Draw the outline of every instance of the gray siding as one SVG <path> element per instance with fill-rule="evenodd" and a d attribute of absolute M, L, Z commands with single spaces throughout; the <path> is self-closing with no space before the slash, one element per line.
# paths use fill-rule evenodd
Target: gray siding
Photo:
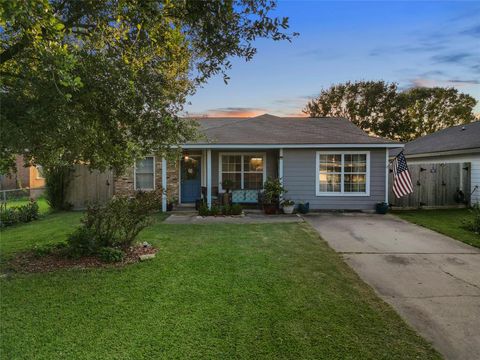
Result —
<path fill-rule="evenodd" d="M 267 171 L 266 173 L 267 177 L 278 178 L 278 150 L 257 150 L 259 151 L 251 150 L 212 150 L 212 186 L 219 186 L 219 153 L 266 153 L 266 159 Z"/>
<path fill-rule="evenodd" d="M 385 197 L 385 170 L 386 152 L 384 148 L 378 149 L 364 149 L 370 151 L 370 196 L 316 196 L 316 158 L 316 149 L 284 149 L 284 185 L 288 192 L 285 197 L 296 202 L 304 201 L 310 203 L 310 208 L 316 210 L 373 210 L 376 203 L 384 201 Z M 323 151 L 348 151 L 348 149 L 320 149 Z M 350 149 L 353 151 L 364 150 L 362 149 Z"/>

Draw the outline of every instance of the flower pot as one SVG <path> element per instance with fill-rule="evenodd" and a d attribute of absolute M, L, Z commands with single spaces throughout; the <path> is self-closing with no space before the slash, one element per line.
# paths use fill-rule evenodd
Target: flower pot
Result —
<path fill-rule="evenodd" d="M 298 204 L 298 212 L 302 214 L 307 214 L 309 211 L 309 203 L 307 202 L 308 203 Z"/>
<path fill-rule="evenodd" d="M 384 202 L 380 203 L 377 203 L 376 206 L 376 213 L 379 214 L 386 214 L 388 212 L 389 208 L 389 204 Z"/>
<path fill-rule="evenodd" d="M 294 210 L 295 206 L 293 205 L 289 205 L 287 206 L 283 206 L 283 212 L 286 214 L 292 214 Z"/>
<path fill-rule="evenodd" d="M 264 213 L 268 215 L 276 214 L 277 212 L 277 208 L 276 204 L 264 204 L 263 207 Z"/>

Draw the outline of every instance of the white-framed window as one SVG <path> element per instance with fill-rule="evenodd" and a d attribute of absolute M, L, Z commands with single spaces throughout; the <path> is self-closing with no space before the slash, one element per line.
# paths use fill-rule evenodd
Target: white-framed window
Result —
<path fill-rule="evenodd" d="M 36 169 L 36 179 L 43 179 L 45 178 L 44 173 L 44 171 L 42 165 L 37 164 L 35 167 Z"/>
<path fill-rule="evenodd" d="M 143 190 L 141 191 L 154 190 L 155 188 L 155 156 L 148 156 L 143 159 L 139 160 L 135 162 L 134 173 L 134 186 L 135 190 Z"/>
<path fill-rule="evenodd" d="M 332 151 L 317 151 L 316 156 L 316 196 L 369 196 L 370 190 L 370 152 L 360 151 L 330 152 Z"/>
<path fill-rule="evenodd" d="M 263 184 L 266 180 L 266 153 L 219 153 L 219 191 L 223 191 L 222 186 L 222 182 L 227 179 L 233 182 L 232 190 L 244 189 L 253 190 L 259 190 L 263 188 Z"/>

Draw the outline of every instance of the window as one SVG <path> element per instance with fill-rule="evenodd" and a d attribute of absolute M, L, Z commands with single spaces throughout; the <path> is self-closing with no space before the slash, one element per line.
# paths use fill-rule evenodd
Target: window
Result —
<path fill-rule="evenodd" d="M 244 189 L 255 190 L 259 190 L 263 188 L 263 184 L 265 180 L 265 154 L 251 154 L 247 153 L 243 154 L 233 153 L 225 153 L 220 154 L 219 165 L 219 188 L 221 191 L 221 183 L 227 179 L 233 182 L 232 190 Z"/>
<path fill-rule="evenodd" d="M 42 165 L 38 165 L 37 163 L 36 168 L 37 172 L 36 179 L 44 179 L 45 177 L 44 175 L 44 171 Z"/>
<path fill-rule="evenodd" d="M 155 190 L 155 160 L 153 156 L 150 156 L 136 162 L 135 167 L 135 190 Z"/>
<path fill-rule="evenodd" d="M 317 152 L 317 158 L 316 162 L 317 168 L 317 187 L 316 192 L 317 196 L 333 195 L 356 196 L 369 196 L 369 152 L 334 152 L 330 153 L 326 152 Z"/>

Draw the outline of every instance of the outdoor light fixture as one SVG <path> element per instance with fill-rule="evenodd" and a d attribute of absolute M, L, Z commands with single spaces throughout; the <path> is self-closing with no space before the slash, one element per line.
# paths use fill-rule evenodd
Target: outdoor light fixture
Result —
<path fill-rule="evenodd" d="M 184 155 L 184 160 L 188 160 L 189 159 L 189 155 L 188 152 L 185 152 Z"/>

